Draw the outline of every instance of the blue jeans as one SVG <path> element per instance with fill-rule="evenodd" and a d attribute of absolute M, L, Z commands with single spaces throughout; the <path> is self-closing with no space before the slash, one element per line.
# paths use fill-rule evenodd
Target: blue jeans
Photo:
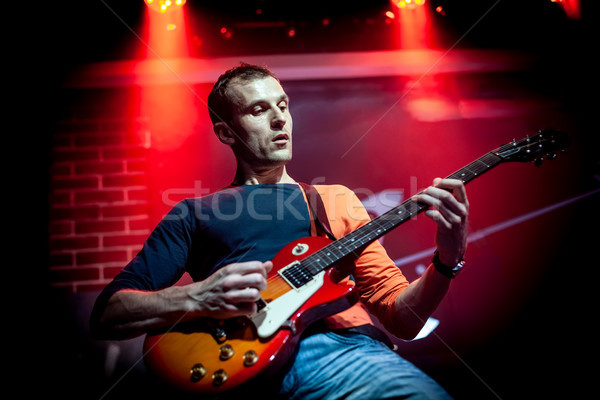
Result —
<path fill-rule="evenodd" d="M 450 399 L 449 394 L 431 378 L 416 367 L 392 351 L 383 343 L 361 334 L 324 332 L 311 335 L 305 338 L 300 342 L 297 355 L 290 369 L 284 376 L 279 395 L 291 400 L 336 400 L 340 399 L 355 400 L 395 399 L 433 400 Z"/>

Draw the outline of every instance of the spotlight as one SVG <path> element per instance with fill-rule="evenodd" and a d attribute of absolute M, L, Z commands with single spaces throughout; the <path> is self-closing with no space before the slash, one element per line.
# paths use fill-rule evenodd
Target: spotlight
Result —
<path fill-rule="evenodd" d="M 224 27 L 221 27 L 219 31 L 222 37 L 227 40 L 232 38 L 233 34 L 233 30 L 223 26 Z"/>
<path fill-rule="evenodd" d="M 421 6 L 425 4 L 425 0 L 391 0 L 393 4 L 402 9 L 407 8 L 414 8 L 418 6 Z"/>
<path fill-rule="evenodd" d="M 186 2 L 186 0 L 144 0 L 148 7 L 153 10 L 164 14 L 170 11 L 175 7 L 179 7 L 183 6 Z"/>
<path fill-rule="evenodd" d="M 568 17 L 573 19 L 577 19 L 581 18 L 581 0 L 550 0 L 550 1 L 559 5 L 562 7 Z"/>

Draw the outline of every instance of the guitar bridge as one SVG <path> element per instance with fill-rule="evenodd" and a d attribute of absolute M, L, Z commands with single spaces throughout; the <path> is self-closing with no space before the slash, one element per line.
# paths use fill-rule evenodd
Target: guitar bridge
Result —
<path fill-rule="evenodd" d="M 259 337 L 265 339 L 270 337 L 288 321 L 292 316 L 323 284 L 325 272 L 323 271 L 310 279 L 309 283 L 287 292 L 267 304 L 261 299 L 265 305 L 260 311 L 248 316 L 256 328 L 256 331 Z M 290 329 L 294 330 L 296 328 L 290 325 Z"/>

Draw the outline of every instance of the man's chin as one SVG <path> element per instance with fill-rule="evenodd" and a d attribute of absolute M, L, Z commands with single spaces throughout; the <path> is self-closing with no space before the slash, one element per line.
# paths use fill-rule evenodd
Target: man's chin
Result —
<path fill-rule="evenodd" d="M 292 155 L 291 151 L 285 150 L 281 150 L 275 152 L 270 155 L 269 160 L 279 163 L 286 163 L 292 160 Z"/>

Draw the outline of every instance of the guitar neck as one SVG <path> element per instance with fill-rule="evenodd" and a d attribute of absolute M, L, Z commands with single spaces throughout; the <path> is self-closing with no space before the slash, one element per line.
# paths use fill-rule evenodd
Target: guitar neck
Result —
<path fill-rule="evenodd" d="M 302 268 L 309 274 L 313 276 L 328 268 L 340 260 L 347 257 L 357 258 L 365 247 L 371 243 L 428 208 L 426 204 L 408 199 L 395 207 L 354 231 L 324 247 L 302 261 Z M 447 178 L 460 180 L 465 184 L 486 172 L 501 163 L 504 160 L 493 152 L 490 152 L 448 176 Z"/>

